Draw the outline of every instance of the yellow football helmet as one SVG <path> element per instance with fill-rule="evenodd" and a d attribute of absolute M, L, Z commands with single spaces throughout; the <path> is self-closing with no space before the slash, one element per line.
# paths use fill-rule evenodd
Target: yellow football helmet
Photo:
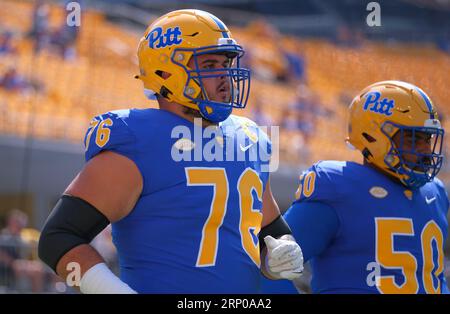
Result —
<path fill-rule="evenodd" d="M 244 108 L 248 99 L 250 87 L 250 71 L 240 67 L 240 60 L 244 53 L 243 48 L 236 43 L 229 30 L 222 21 L 210 13 L 199 10 L 178 10 L 166 14 L 154 21 L 147 29 L 139 44 L 138 51 L 140 74 L 136 77 L 143 81 L 144 91 L 149 98 L 159 95 L 168 99 L 168 100 L 199 111 L 204 118 L 214 122 L 219 122 L 224 120 L 230 115 L 233 108 Z M 231 97 L 229 102 L 220 102 L 209 99 L 204 87 L 202 80 L 214 77 L 225 77 L 229 80 Z M 225 54 L 230 60 L 230 66 L 222 69 L 200 69 L 196 58 L 193 68 L 188 67 L 189 60 L 203 54 Z M 168 77 L 163 77 L 162 72 L 169 73 Z"/>
<path fill-rule="evenodd" d="M 366 161 L 372 164 L 382 171 L 397 178 L 406 186 L 413 189 L 421 187 L 426 183 L 433 180 L 441 168 L 443 159 L 442 150 L 444 131 L 439 120 L 435 107 L 427 95 L 419 88 L 411 84 L 399 81 L 383 81 L 368 86 L 353 100 L 349 107 L 348 143 L 361 151 Z M 422 153 L 417 151 L 414 146 L 416 140 L 415 136 L 419 133 L 425 133 L 430 140 L 430 153 Z M 412 149 L 406 150 L 403 144 L 406 134 L 412 137 Z M 416 162 L 404 159 L 405 154 L 417 155 Z M 398 133 L 400 137 L 400 144 L 395 144 L 393 138 Z"/>

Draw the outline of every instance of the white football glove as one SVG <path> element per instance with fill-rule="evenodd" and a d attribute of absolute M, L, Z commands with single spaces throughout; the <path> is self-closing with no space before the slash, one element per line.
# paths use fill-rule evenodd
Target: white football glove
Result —
<path fill-rule="evenodd" d="M 278 239 L 276 239 L 269 235 L 264 238 L 264 243 L 265 241 L 267 249 L 266 260 L 266 270 L 270 276 L 275 279 L 285 279 L 292 280 L 299 277 L 303 270 L 303 255 L 301 249 L 292 236 L 286 235 Z"/>

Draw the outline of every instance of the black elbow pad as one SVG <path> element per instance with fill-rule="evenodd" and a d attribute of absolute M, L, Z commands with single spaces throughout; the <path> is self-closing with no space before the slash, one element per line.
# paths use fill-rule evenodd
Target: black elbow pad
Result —
<path fill-rule="evenodd" d="M 59 200 L 50 214 L 45 224 L 40 236 L 38 248 L 39 258 L 56 272 L 56 266 L 59 261 L 68 251 L 77 246 L 83 244 L 88 244 L 109 224 L 109 220 L 98 210 L 93 206 L 82 199 L 68 195 L 63 195 Z"/>
<path fill-rule="evenodd" d="M 274 238 L 278 238 L 286 234 L 292 234 L 292 232 L 289 226 L 284 219 L 282 215 L 280 215 L 269 224 L 262 228 L 258 236 L 260 245 L 260 250 L 262 251 L 265 246 L 264 238 L 269 235 L 273 237 Z"/>

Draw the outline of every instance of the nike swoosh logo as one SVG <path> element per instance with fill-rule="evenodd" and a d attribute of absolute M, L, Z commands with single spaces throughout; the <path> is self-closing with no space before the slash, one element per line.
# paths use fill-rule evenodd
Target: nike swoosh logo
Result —
<path fill-rule="evenodd" d="M 254 145 L 252 142 L 251 144 L 250 144 L 247 146 L 242 146 L 242 144 L 240 144 L 240 148 L 243 152 L 247 151 L 250 147 Z"/>
<path fill-rule="evenodd" d="M 435 197 L 428 199 L 428 197 L 425 197 L 426 203 L 429 204 L 431 204 L 434 200 L 435 202 L 436 197 Z"/>

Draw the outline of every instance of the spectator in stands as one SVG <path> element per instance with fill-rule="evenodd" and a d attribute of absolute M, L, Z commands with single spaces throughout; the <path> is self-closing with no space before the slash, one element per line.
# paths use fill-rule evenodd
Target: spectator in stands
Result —
<path fill-rule="evenodd" d="M 43 48 L 47 46 L 50 40 L 49 19 L 49 5 L 45 4 L 43 0 L 36 0 L 33 10 L 32 17 L 32 27 L 29 33 L 29 37 L 31 37 L 34 41 L 34 52 L 39 53 Z"/>
<path fill-rule="evenodd" d="M 68 26 L 65 18 L 62 24 L 52 35 L 51 42 L 56 48 L 58 52 L 64 59 L 68 60 L 72 60 L 76 58 L 76 51 L 75 47 L 79 32 L 78 33 L 79 27 L 75 26 Z M 65 7 L 63 7 L 64 13 L 65 15 L 66 13 Z"/>
<path fill-rule="evenodd" d="M 271 116 L 264 112 L 264 108 L 263 101 L 258 95 L 255 100 L 252 104 L 252 109 L 251 113 L 252 115 L 252 119 L 257 125 L 262 126 L 271 126 L 273 125 L 273 121 L 271 117 Z"/>
<path fill-rule="evenodd" d="M 254 38 L 265 38 L 261 41 L 254 41 L 251 45 L 247 45 L 250 56 L 252 56 L 246 60 L 249 63 L 254 75 L 261 79 L 270 81 L 275 80 L 286 82 L 289 77 L 289 63 L 283 51 L 280 46 L 282 43 L 282 37 L 279 33 L 276 28 L 264 19 L 258 19 L 249 24 L 246 31 Z"/>
<path fill-rule="evenodd" d="M 0 55 L 9 54 L 15 54 L 17 53 L 17 49 L 14 47 L 13 40 L 13 36 L 12 32 L 7 31 L 0 34 Z"/>
<path fill-rule="evenodd" d="M 6 226 L 0 233 L 0 269 L 4 269 L 0 274 L 0 283 L 6 284 L 11 289 L 17 291 L 25 289 L 28 284 L 33 292 L 43 292 L 43 287 L 44 273 L 42 264 L 36 260 L 30 260 L 33 255 L 30 244 L 23 239 L 22 234 L 23 229 L 27 226 L 28 218 L 25 213 L 17 209 L 14 209 L 8 214 Z"/>
<path fill-rule="evenodd" d="M 15 242 L 16 238 L 10 236 L 4 235 L 5 231 L 0 232 L 0 287 L 4 287 L 9 288 L 14 287 L 15 283 L 15 278 L 13 266 L 14 261 L 19 257 L 18 247 Z"/>
<path fill-rule="evenodd" d="M 301 113 L 314 111 L 315 109 L 316 111 L 315 106 L 312 102 L 312 93 L 309 88 L 305 85 L 301 84 L 303 85 L 299 85 L 296 91 L 294 100 L 293 101 L 289 106 L 289 107 L 298 111 Z"/>
<path fill-rule="evenodd" d="M 305 61 L 302 55 L 298 53 L 285 50 L 283 50 L 284 57 L 286 58 L 288 65 L 286 75 L 286 79 L 294 84 L 292 85 L 305 84 L 306 82 L 306 66 Z"/>
<path fill-rule="evenodd" d="M 314 129 L 315 117 L 312 113 L 304 112 L 303 113 L 299 111 L 294 108 L 290 107 L 291 108 L 286 108 L 283 115 L 283 119 L 281 123 L 281 127 L 286 131 L 296 133 L 300 133 L 302 137 L 305 144 L 308 144 L 308 139 L 313 135 Z"/>
<path fill-rule="evenodd" d="M 291 107 L 288 107 L 284 109 L 282 116 L 282 120 L 280 124 L 281 127 L 286 130 L 293 131 L 299 130 L 299 125 L 298 112 Z"/>
<path fill-rule="evenodd" d="M 302 84 L 297 87 L 296 95 L 293 101 L 289 106 L 291 108 L 298 111 L 302 115 L 313 115 L 314 119 L 318 117 L 329 117 L 334 114 L 330 111 L 325 109 L 322 104 L 319 95 L 310 90 L 307 85 Z"/>
<path fill-rule="evenodd" d="M 18 73 L 15 67 L 10 67 L 4 74 L 0 79 L 0 87 L 10 91 L 22 91 L 28 88 L 29 86 L 26 81 L 25 78 L 18 74 Z"/>
<path fill-rule="evenodd" d="M 299 114 L 297 115 L 298 119 L 298 123 L 297 125 L 298 129 L 303 135 L 304 141 L 306 145 L 309 145 L 309 141 L 312 136 L 313 136 L 315 129 L 316 115 L 315 117 L 312 113 L 309 113 L 305 114 Z"/>
<path fill-rule="evenodd" d="M 257 76 L 267 79 L 272 79 L 284 82 L 292 82 L 293 85 L 305 83 L 306 79 L 305 72 L 305 61 L 301 54 L 296 51 L 286 49 L 283 45 L 283 37 L 275 27 L 265 19 L 258 19 L 249 24 L 247 31 L 255 38 L 265 38 L 260 42 L 254 42 L 248 47 L 251 55 L 249 59 L 250 66 Z"/>
<path fill-rule="evenodd" d="M 3 88 L 9 91 L 22 92 L 26 92 L 34 90 L 34 91 L 41 92 L 44 90 L 44 86 L 40 81 L 34 80 L 28 80 L 17 72 L 16 68 L 10 67 L 4 74 L 0 79 L 0 88 Z"/>
<path fill-rule="evenodd" d="M 436 42 L 436 44 L 437 48 L 444 52 L 448 54 L 450 54 L 450 34 L 448 31 L 447 34 L 439 37 Z"/>
<path fill-rule="evenodd" d="M 300 113 L 296 110 L 290 107 L 286 107 L 283 111 L 282 117 L 280 123 L 280 147 L 283 154 L 282 155 L 286 162 L 298 164 L 300 162 L 305 163 L 309 158 L 310 153 L 309 148 L 306 143 L 306 138 L 304 134 L 301 129 L 301 122 Z"/>

